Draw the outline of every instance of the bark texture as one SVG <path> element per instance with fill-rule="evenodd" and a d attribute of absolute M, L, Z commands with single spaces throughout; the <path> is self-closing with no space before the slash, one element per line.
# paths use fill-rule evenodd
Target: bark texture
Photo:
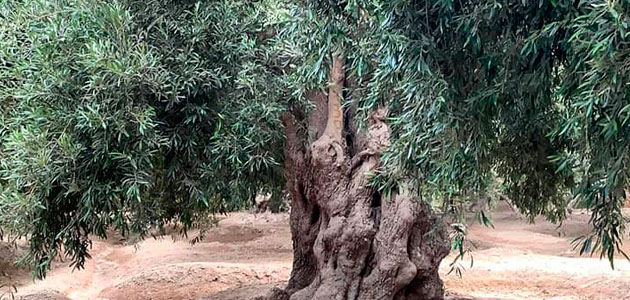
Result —
<path fill-rule="evenodd" d="M 361 135 L 354 131 L 348 119 L 351 115 L 342 105 L 345 77 L 343 53 L 333 55 L 330 86 L 327 96 L 315 95 L 311 97 L 317 106 L 310 115 L 306 116 L 297 111 L 284 117 L 287 139 L 285 158 L 285 169 L 291 201 L 291 225 L 294 253 L 293 271 L 287 288 L 283 291 L 276 290 L 267 298 L 299 300 L 394 299 L 443 299 L 443 291 L 438 272 L 439 263 L 448 252 L 447 238 L 443 223 L 432 218 L 428 205 L 400 193 L 386 201 L 368 185 L 368 175 L 379 166 L 381 150 L 389 144 L 389 129 L 385 121 L 386 109 L 376 110 L 368 121 L 368 130 Z"/>

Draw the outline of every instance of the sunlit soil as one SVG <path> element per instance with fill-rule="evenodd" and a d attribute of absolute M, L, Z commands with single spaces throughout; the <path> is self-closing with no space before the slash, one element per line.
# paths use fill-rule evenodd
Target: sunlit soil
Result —
<path fill-rule="evenodd" d="M 140 300 L 193 299 L 239 300 L 261 295 L 274 286 L 283 286 L 290 273 L 292 254 L 287 215 L 235 213 L 223 219 L 218 228 L 211 229 L 204 241 L 193 246 L 183 239 L 175 241 L 170 237 L 143 241 L 135 247 L 115 236 L 106 241 L 95 241 L 92 251 L 93 259 L 88 262 L 84 270 L 73 271 L 60 261 L 45 281 L 31 281 L 25 272 L 13 272 L 13 280 L 18 282 L 19 295 L 29 299 L 136 299 Z M 540 220 L 534 225 L 528 225 L 503 205 L 494 214 L 495 229 L 474 225 L 469 228 L 470 238 L 478 247 L 474 252 L 472 269 L 469 260 L 462 262 L 464 268 L 461 279 L 454 273 L 448 274 L 452 257 L 444 260 L 441 271 L 449 297 L 472 299 L 630 299 L 630 263 L 620 259 L 616 261 L 614 271 L 607 261 L 589 257 L 580 257 L 572 250 L 571 239 L 589 232 L 588 215 L 576 211 L 561 228 Z M 8 256 L 6 249 L 0 255 Z"/>

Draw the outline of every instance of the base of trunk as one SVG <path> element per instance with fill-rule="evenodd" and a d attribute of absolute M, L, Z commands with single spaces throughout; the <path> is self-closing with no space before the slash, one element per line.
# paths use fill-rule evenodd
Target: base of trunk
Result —
<path fill-rule="evenodd" d="M 431 222 L 426 205 L 400 197 L 389 203 L 385 202 L 381 208 L 380 225 L 376 221 L 378 217 L 365 213 L 361 218 L 355 213 L 353 217 L 336 220 L 324 220 L 320 227 L 323 231 L 322 238 L 317 240 L 315 244 L 316 254 L 320 266 L 313 281 L 306 287 L 293 293 L 290 300 L 341 299 L 442 299 L 443 293 L 442 284 L 438 274 L 439 263 L 448 251 L 445 241 L 446 236 L 439 223 Z M 336 236 L 332 247 L 327 247 L 325 237 Z"/>
<path fill-rule="evenodd" d="M 275 290 L 266 298 L 272 300 L 320 300 L 385 299 L 389 300 L 422 299 L 443 299 L 444 293 L 438 270 L 440 262 L 448 252 L 447 236 L 442 222 L 432 218 L 426 204 L 400 196 L 390 201 L 382 203 L 380 216 L 364 211 L 359 207 L 355 207 L 347 217 L 335 218 L 324 216 L 319 224 L 319 234 L 313 246 L 317 267 L 308 269 L 312 273 L 307 276 L 301 270 L 294 270 L 291 282 L 286 290 Z M 304 284 L 303 280 L 310 280 L 309 284 Z"/>

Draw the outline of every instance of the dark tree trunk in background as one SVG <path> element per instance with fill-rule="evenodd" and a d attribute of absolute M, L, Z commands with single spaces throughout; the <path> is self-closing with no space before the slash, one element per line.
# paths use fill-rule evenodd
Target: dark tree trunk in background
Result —
<path fill-rule="evenodd" d="M 443 295 L 442 283 L 438 274 L 439 264 L 448 251 L 447 238 L 443 223 L 431 217 L 428 205 L 400 193 L 388 201 L 382 200 L 378 192 L 368 186 L 368 173 L 378 167 L 381 149 L 389 144 L 389 130 L 385 121 L 386 109 L 376 110 L 368 122 L 368 130 L 360 135 L 351 126 L 352 112 L 344 111 L 340 105 L 345 81 L 344 60 L 342 55 L 335 54 L 328 97 L 316 94 L 311 97 L 317 106 L 308 117 L 297 112 L 284 117 L 287 135 L 287 143 L 285 152 L 287 184 L 291 199 L 291 224 L 294 252 L 293 270 L 286 291 L 276 291 L 268 298 L 297 300 L 366 299 L 441 299 Z M 316 141 L 307 143 L 309 135 Z"/>

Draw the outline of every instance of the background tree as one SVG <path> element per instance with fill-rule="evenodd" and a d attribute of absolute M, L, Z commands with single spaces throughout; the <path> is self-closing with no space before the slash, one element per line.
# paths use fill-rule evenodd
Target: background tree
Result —
<path fill-rule="evenodd" d="M 0 94 L 2 122 L 0 224 L 17 236 L 28 235 L 30 250 L 24 261 L 34 267 L 40 278 L 58 255 L 68 256 L 78 268 L 89 255 L 89 234 L 104 237 L 107 229 L 113 227 L 124 233 L 132 232 L 143 234 L 172 220 L 187 226 L 204 221 L 208 214 L 247 207 L 257 193 L 264 192 L 281 198 L 284 185 L 281 170 L 283 137 L 280 116 L 284 106 L 275 101 L 284 91 L 273 71 L 267 43 L 268 11 L 264 2 L 254 6 L 245 1 L 215 1 L 206 3 L 189 1 L 55 1 L 36 0 L 32 1 L 3 1 L 0 8 Z"/>

